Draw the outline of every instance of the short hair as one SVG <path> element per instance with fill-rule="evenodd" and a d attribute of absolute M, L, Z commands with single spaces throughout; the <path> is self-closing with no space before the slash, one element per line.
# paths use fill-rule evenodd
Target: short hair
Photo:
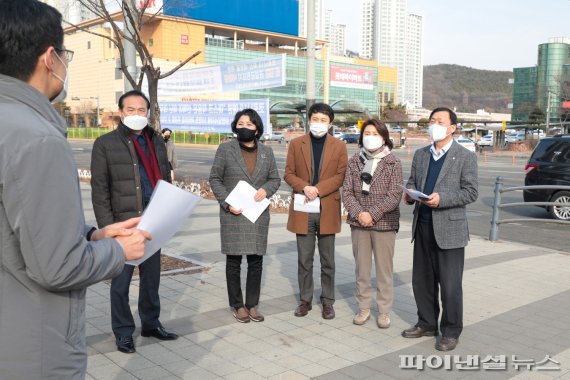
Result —
<path fill-rule="evenodd" d="M 308 113 L 307 114 L 307 121 L 310 121 L 311 116 L 316 113 L 321 113 L 325 114 L 329 117 L 330 121 L 330 123 L 332 123 L 334 119 L 334 112 L 332 108 L 328 104 L 324 103 L 314 103 L 309 109 Z"/>
<path fill-rule="evenodd" d="M 164 134 L 166 132 L 170 132 L 172 135 L 172 130 L 168 128 L 163 128 L 165 129 L 162 129 L 161 133 Z"/>
<path fill-rule="evenodd" d="M 374 126 L 376 130 L 383 139 L 385 144 L 390 150 L 393 149 L 393 143 L 390 139 L 389 133 L 388 129 L 385 124 L 377 119 L 369 119 L 363 123 L 361 128 L 359 141 L 359 145 L 363 147 L 363 141 L 364 131 L 366 127 L 370 125 Z"/>
<path fill-rule="evenodd" d="M 134 96 L 138 96 L 143 98 L 145 101 L 147 105 L 147 110 L 150 110 L 150 102 L 146 95 L 141 91 L 139 90 L 130 90 L 122 95 L 119 99 L 118 102 L 118 108 L 122 110 L 124 106 L 124 99 L 128 97 Z"/>
<path fill-rule="evenodd" d="M 39 57 L 51 46 L 58 49 L 62 49 L 64 35 L 62 27 L 62 16 L 55 8 L 36 0 L 11 0 L 2 2 L 0 14 L 0 74 L 16 78 L 24 81 L 28 81 L 36 69 Z"/>
<path fill-rule="evenodd" d="M 446 112 L 449 114 L 451 122 L 451 125 L 457 125 L 458 121 L 457 114 L 456 116 L 455 112 L 450 109 L 446 107 L 437 107 L 439 108 L 435 108 L 431 113 L 429 117 L 429 120 L 432 120 L 431 119 L 435 113 L 440 112 Z"/>
<path fill-rule="evenodd" d="M 234 119 L 231 124 L 231 128 L 232 132 L 236 133 L 237 128 L 237 124 L 239 120 L 243 115 L 248 116 L 251 122 L 255 125 L 257 130 L 256 137 L 258 140 L 263 134 L 264 128 L 262 119 L 257 112 L 253 109 L 248 108 L 240 111 L 236 113 Z"/>

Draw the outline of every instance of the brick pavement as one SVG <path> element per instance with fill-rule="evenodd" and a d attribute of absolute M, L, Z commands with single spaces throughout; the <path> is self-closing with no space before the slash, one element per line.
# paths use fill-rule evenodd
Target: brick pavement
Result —
<path fill-rule="evenodd" d="M 166 247 L 166 251 L 209 264 L 210 269 L 199 274 L 166 276 L 161 279 L 162 323 L 182 335 L 177 341 L 166 342 L 140 337 L 140 328 L 134 333 L 138 353 L 130 355 L 117 353 L 110 325 L 109 285 L 101 282 L 88 290 L 87 307 L 88 379 L 309 379 L 383 379 L 432 378 L 531 379 L 570 378 L 570 254 L 509 242 L 492 243 L 474 235 L 467 249 L 464 278 L 465 327 L 457 349 L 448 357 L 434 348 L 435 338 L 403 339 L 399 332 L 416 321 L 416 310 L 411 288 L 412 250 L 409 223 L 403 223 L 397 238 L 394 265 L 395 296 L 391 329 L 379 330 L 373 320 L 362 326 L 352 325 L 352 318 L 357 309 L 354 293 L 354 261 L 352 257 L 349 228 L 344 226 L 336 241 L 336 319 L 322 320 L 318 304 L 305 318 L 293 317 L 293 311 L 297 304 L 297 265 L 295 237 L 285 229 L 287 215 L 272 214 L 268 252 L 264 259 L 260 311 L 266 315 L 266 322 L 241 324 L 235 321 L 227 304 L 224 256 L 220 254 L 218 208 L 215 202 L 203 201 L 187 224 Z M 458 370 L 451 355 L 479 357 L 506 355 L 506 370 L 487 370 L 480 362 L 477 370 Z M 524 366 L 515 370 L 512 355 L 519 359 L 532 359 L 536 364 L 548 355 L 559 363 L 559 370 L 526 370 Z M 430 360 L 423 370 L 399 368 L 409 355 L 417 355 Z M 93 221 L 88 186 L 82 186 L 87 219 Z M 131 287 L 133 313 L 136 313 L 138 282 L 135 278 Z M 434 369 L 438 360 L 451 360 L 452 370 Z M 319 264 L 315 259 L 315 286 L 319 284 Z M 314 301 L 318 299 L 320 289 L 316 289 Z"/>

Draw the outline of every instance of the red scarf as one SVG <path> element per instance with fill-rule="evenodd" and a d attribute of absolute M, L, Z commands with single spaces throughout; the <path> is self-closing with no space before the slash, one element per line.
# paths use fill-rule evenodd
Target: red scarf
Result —
<path fill-rule="evenodd" d="M 143 136 L 146 138 L 147 146 L 150 154 L 150 158 L 137 140 L 137 136 L 133 134 L 130 135 L 131 139 L 133 142 L 136 153 L 142 163 L 145 170 L 150 181 L 151 187 L 153 190 L 158 180 L 162 179 L 162 176 L 154 150 L 152 143 L 147 133 L 143 132 Z"/>

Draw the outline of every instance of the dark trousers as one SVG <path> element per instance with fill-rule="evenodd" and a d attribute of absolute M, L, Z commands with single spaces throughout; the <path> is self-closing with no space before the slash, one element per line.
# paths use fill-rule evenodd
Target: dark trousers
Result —
<path fill-rule="evenodd" d="M 159 287 L 160 279 L 160 250 L 159 250 L 139 266 L 140 280 L 139 289 L 138 310 L 143 330 L 153 329 L 161 326 L 159 321 L 160 309 Z M 129 304 L 129 288 L 134 269 L 133 265 L 125 265 L 122 273 L 117 277 L 113 278 L 110 289 L 112 328 L 115 336 L 132 336 L 135 329 L 135 325 Z"/>
<path fill-rule="evenodd" d="M 462 278 L 464 266 L 464 247 L 455 249 L 440 249 L 436 243 L 432 222 L 422 222 L 418 221 L 415 234 L 413 265 L 413 277 L 412 282 L 414 295 L 418 311 L 418 326 L 431 330 L 437 330 L 440 311 L 439 300 L 439 290 L 441 286 L 441 307 L 442 311 L 440 329 L 443 336 L 447 337 L 458 338 L 462 331 L 463 325 L 463 305 Z"/>
<path fill-rule="evenodd" d="M 246 285 L 246 301 L 244 305 L 241 284 L 241 269 L 242 255 L 226 255 L 226 272 L 227 288 L 230 307 L 237 309 L 245 306 L 248 310 L 258 305 L 260 296 L 260 292 L 263 261 L 263 256 L 259 255 L 245 255 L 248 263 Z"/>
<path fill-rule="evenodd" d="M 335 260 L 334 256 L 335 242 L 335 234 L 329 234 L 324 235 L 319 233 L 320 227 L 320 214 L 314 213 L 309 213 L 308 220 L 308 234 L 304 235 L 300 234 L 296 234 L 298 253 L 298 278 L 301 301 L 312 303 L 314 289 L 313 274 L 313 262 L 315 250 L 315 239 L 317 239 L 321 266 L 321 295 L 320 299 L 322 304 L 333 304 L 335 300 Z"/>

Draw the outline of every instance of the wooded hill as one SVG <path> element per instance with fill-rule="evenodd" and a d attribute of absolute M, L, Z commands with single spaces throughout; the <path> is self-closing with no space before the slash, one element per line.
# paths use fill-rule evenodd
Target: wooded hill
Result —
<path fill-rule="evenodd" d="M 508 104 L 512 102 L 512 84 L 507 83 L 513 77 L 513 73 L 509 71 L 499 71 L 481 70 L 463 66 L 446 64 L 439 65 L 424 66 L 423 79 L 423 107 L 429 109 L 441 106 L 445 106 L 451 108 L 456 107 L 458 112 L 474 112 L 478 109 L 484 109 L 488 112 L 509 113 Z"/>

